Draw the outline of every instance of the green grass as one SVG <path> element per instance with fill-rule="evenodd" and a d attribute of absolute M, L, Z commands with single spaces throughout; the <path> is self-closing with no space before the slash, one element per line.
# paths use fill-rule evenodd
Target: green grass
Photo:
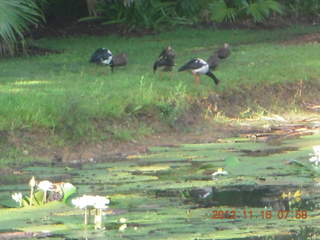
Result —
<path fill-rule="evenodd" d="M 40 47 L 64 50 L 63 54 L 57 54 L 6 59 L 0 59 L 1 68 L 0 77 L 0 131 L 42 130 L 47 131 L 56 136 L 74 141 L 83 139 L 90 140 L 114 138 L 127 140 L 157 131 L 148 125 L 148 121 L 140 121 L 149 118 L 161 119 L 165 125 L 173 126 L 175 120 L 188 108 L 188 104 L 198 98 L 203 98 L 216 91 L 224 92 L 237 89 L 244 84 L 258 85 L 267 81 L 271 83 L 292 82 L 303 80 L 317 79 L 320 74 L 320 54 L 318 44 L 296 45 L 282 45 L 278 43 L 298 34 L 317 32 L 317 28 L 296 27 L 271 31 L 209 30 L 193 30 L 179 29 L 174 32 L 163 33 L 155 36 L 128 39 L 114 36 L 96 37 L 68 37 L 56 39 L 42 39 L 34 41 Z M 206 60 L 215 49 L 225 42 L 230 43 L 233 52 L 230 58 L 223 62 L 215 72 L 221 83 L 218 90 L 210 78 L 205 76 L 201 77 L 201 85 L 194 84 L 193 77 L 187 73 L 178 73 L 177 68 L 196 56 Z M 103 74 L 102 68 L 94 75 L 94 65 L 88 62 L 92 53 L 99 47 L 107 47 L 115 54 L 125 51 L 129 58 L 129 65 L 122 69 L 115 69 L 113 75 L 108 68 L 107 76 Z M 174 81 L 170 81 L 168 76 L 159 81 L 159 72 L 153 75 L 152 66 L 161 50 L 172 44 L 177 54 L 176 60 L 177 66 L 173 73 Z"/>

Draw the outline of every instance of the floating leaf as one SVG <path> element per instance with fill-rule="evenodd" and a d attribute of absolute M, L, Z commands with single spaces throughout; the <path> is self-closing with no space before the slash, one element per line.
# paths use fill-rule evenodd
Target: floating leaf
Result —
<path fill-rule="evenodd" d="M 64 183 L 62 190 L 63 192 L 63 200 L 62 198 L 61 202 L 67 202 L 68 198 L 75 194 L 76 192 L 76 187 L 70 183 Z"/>
<path fill-rule="evenodd" d="M 225 163 L 227 167 L 235 167 L 240 165 L 240 161 L 239 161 L 238 157 L 234 156 L 230 156 L 225 159 Z"/>
<path fill-rule="evenodd" d="M 294 159 L 290 159 L 290 164 L 292 164 L 296 165 L 300 167 L 304 167 L 310 169 L 310 166 L 303 163 Z"/>

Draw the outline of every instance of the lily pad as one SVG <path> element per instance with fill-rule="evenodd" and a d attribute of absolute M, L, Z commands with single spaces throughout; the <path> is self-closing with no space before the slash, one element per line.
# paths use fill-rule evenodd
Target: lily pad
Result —
<path fill-rule="evenodd" d="M 226 167 L 236 167 L 240 165 L 241 164 L 238 158 L 239 157 L 233 156 L 229 156 L 231 157 L 227 157 L 225 160 Z"/>
<path fill-rule="evenodd" d="M 304 136 L 297 139 L 283 139 L 280 146 L 272 146 L 267 143 L 236 139 L 204 144 L 188 144 L 177 147 L 149 148 L 148 154 L 133 156 L 117 161 L 105 159 L 102 163 L 82 164 L 80 168 L 67 168 L 68 176 L 64 166 L 54 169 L 50 167 L 29 167 L 23 170 L 22 176 L 9 184 L 0 186 L 0 199 L 10 199 L 12 192 L 22 192 L 27 202 L 30 193 L 28 184 L 24 185 L 20 182 L 33 176 L 43 176 L 47 174 L 54 179 L 65 179 L 73 185 L 62 189 L 65 193 L 62 202 L 53 201 L 42 205 L 43 192 L 39 191 L 34 195 L 39 205 L 27 207 L 0 208 L 0 229 L 10 231 L 14 229 L 35 233 L 45 231 L 67 238 L 109 239 L 128 238 L 143 240 L 156 239 L 225 239 L 246 238 L 265 239 L 294 234 L 303 237 L 306 232 L 315 238 L 319 237 L 318 227 L 320 220 L 318 211 L 320 207 L 319 174 L 309 160 L 313 145 L 318 143 L 319 136 Z M 103 222 L 104 230 L 95 230 L 93 225 L 84 225 L 83 217 L 84 211 L 76 209 L 72 206 L 65 203 L 75 196 L 76 189 L 78 194 L 100 195 L 108 197 L 111 201 L 108 209 L 104 209 Z M 212 179 L 212 174 L 220 169 L 229 173 Z M 279 219 L 279 211 L 290 211 L 287 219 Z M 230 218 L 230 211 L 235 211 L 237 219 Z M 214 211 L 219 212 L 218 218 L 214 219 Z M 296 191 L 301 191 L 300 196 L 293 196 Z M 123 224 L 127 224 L 127 228 L 118 230 Z M 303 219 L 296 216 L 300 217 L 303 210 L 306 214 Z M 92 222 L 94 217 L 92 212 L 91 218 Z"/>

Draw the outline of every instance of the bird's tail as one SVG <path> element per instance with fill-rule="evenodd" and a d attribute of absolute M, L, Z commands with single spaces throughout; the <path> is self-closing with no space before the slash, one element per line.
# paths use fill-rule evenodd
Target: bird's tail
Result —
<path fill-rule="evenodd" d="M 220 81 L 211 71 L 209 71 L 205 74 L 210 77 L 214 80 L 214 81 L 216 85 L 218 85 Z"/>
<path fill-rule="evenodd" d="M 180 72 L 188 69 L 189 67 L 187 64 L 183 66 L 178 69 L 178 72 Z"/>
<path fill-rule="evenodd" d="M 158 61 L 156 61 L 153 66 L 153 68 L 154 74 L 156 72 L 157 68 Z"/>
<path fill-rule="evenodd" d="M 112 60 L 110 64 L 111 70 L 112 74 L 113 73 L 113 69 L 114 67 L 113 62 Z"/>

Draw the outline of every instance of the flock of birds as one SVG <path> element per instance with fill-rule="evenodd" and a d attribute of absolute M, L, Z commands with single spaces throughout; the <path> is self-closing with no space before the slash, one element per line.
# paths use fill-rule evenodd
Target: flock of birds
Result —
<path fill-rule="evenodd" d="M 195 83 L 199 84 L 200 81 L 199 76 L 204 74 L 212 78 L 215 84 L 219 84 L 220 80 L 210 71 L 213 70 L 220 64 L 221 60 L 226 59 L 231 53 L 229 44 L 224 43 L 223 47 L 218 48 L 206 61 L 200 58 L 196 58 L 191 60 L 179 68 L 178 71 L 179 72 L 187 70 L 194 76 Z M 123 52 L 118 55 L 113 56 L 112 52 L 105 48 L 100 48 L 95 51 L 91 57 L 89 62 L 96 64 L 96 72 L 98 65 L 109 66 L 111 67 L 111 71 L 113 72 L 113 68 L 127 65 L 128 61 L 127 55 Z M 171 45 L 169 46 L 161 52 L 156 62 L 154 63 L 153 68 L 154 74 L 158 68 L 161 70 L 160 77 L 162 78 L 164 72 L 169 72 L 172 81 L 172 68 L 176 65 L 174 59 L 176 55 L 174 50 Z"/>

